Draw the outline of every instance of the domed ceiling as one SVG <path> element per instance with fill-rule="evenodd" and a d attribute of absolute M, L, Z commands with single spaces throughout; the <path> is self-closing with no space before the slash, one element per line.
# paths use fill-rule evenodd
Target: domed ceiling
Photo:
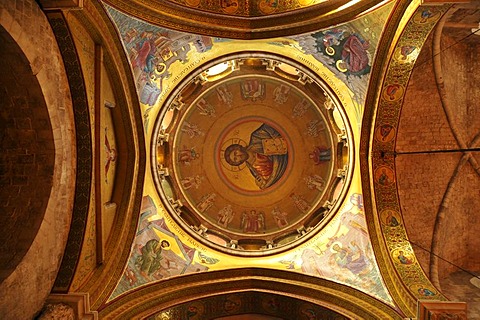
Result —
<path fill-rule="evenodd" d="M 478 33 L 470 9 L 455 11 L 452 6 L 420 6 L 420 1 L 226 1 L 109 0 L 85 2 L 85 9 L 47 12 L 69 76 L 74 115 L 77 148 L 76 187 L 72 189 L 72 225 L 54 292 L 81 294 L 104 319 L 228 318 L 251 314 L 284 319 L 346 318 L 381 319 L 402 319 L 414 317 L 419 299 L 442 306 L 444 298 L 438 259 L 462 269 L 442 257 L 472 255 L 469 263 L 477 263 L 473 242 L 463 248 L 459 247 L 475 232 L 463 232 L 474 225 L 476 216 L 462 211 L 474 208 L 473 196 L 465 189 L 477 190 L 469 174 L 475 174 L 476 128 L 471 124 L 475 90 L 454 91 L 458 86 L 473 89 L 468 82 L 475 78 L 471 56 L 479 49 L 471 38 L 455 53 L 439 50 L 446 44 L 448 48 Z M 443 83 L 433 81 L 432 72 L 443 79 L 442 67 L 458 63 L 471 66 Z M 455 170 L 441 200 L 442 177 L 436 171 L 441 166 Z M 439 211 L 425 210 L 429 192 L 439 194 Z M 441 30 L 467 28 L 471 32 L 459 31 L 442 43 Z M 427 88 L 441 95 L 435 103 L 422 101 Z M 432 153 L 442 156 L 436 159 L 458 158 L 460 162 L 431 161 Z M 432 235 L 431 252 L 420 242 Z M 462 205 L 452 212 L 446 205 L 459 200 Z M 59 216 L 70 218 L 69 206 L 63 206 Z M 438 123 L 452 131 L 436 135 Z M 436 231 L 443 219 L 452 225 Z M 445 243 L 453 233 L 463 239 Z M 449 147 L 445 149 L 422 148 L 427 145 Z M 420 237 L 408 239 L 406 229 Z M 23 268 L 16 268 L 15 277 L 25 273 Z M 45 93 L 60 92 L 47 85 Z M 457 92 L 449 98 L 444 88 Z M 430 254 L 417 254 L 412 246 Z M 429 276 L 420 266 L 430 266 Z M 422 156 L 429 161 L 413 163 Z M 58 141 L 73 142 L 70 136 Z M 467 130 L 455 130 L 462 123 Z M 472 139 L 460 140 L 463 133 Z M 429 219 L 434 228 L 425 228 Z M 434 57 L 433 69 L 427 64 Z"/>
<path fill-rule="evenodd" d="M 366 292 L 389 305 L 393 302 L 382 281 L 369 239 L 363 208 L 357 152 L 364 100 L 371 65 L 381 31 L 376 19 L 386 19 L 390 6 L 384 6 L 369 16 L 333 29 L 286 38 L 247 41 L 188 34 L 147 24 L 107 6 L 108 13 L 117 26 L 132 67 L 144 119 L 145 138 L 151 149 L 144 187 L 144 200 L 137 233 L 127 267 L 111 299 L 121 296 L 140 286 L 187 273 L 257 266 L 303 273 L 332 280 Z M 152 261 L 151 253 L 161 259 Z"/>
<path fill-rule="evenodd" d="M 302 274 L 352 288 L 378 300 L 384 309 L 395 312 L 395 300 L 384 282 L 380 269 L 370 237 L 371 228 L 387 232 L 395 232 L 397 242 L 391 244 L 391 258 L 399 261 L 414 256 L 398 225 L 391 226 L 388 219 L 402 220 L 396 210 L 383 210 L 379 219 L 367 222 L 363 205 L 362 182 L 371 183 L 383 190 L 394 186 L 394 172 L 387 163 L 377 164 L 370 181 L 362 180 L 360 173 L 360 144 L 367 88 L 383 27 L 393 6 L 387 3 L 356 19 L 329 29 L 319 29 L 296 35 L 247 41 L 201 34 L 204 30 L 187 26 L 189 33 L 176 30 L 168 22 L 152 24 L 144 9 L 141 15 L 129 12 L 125 1 L 111 2 L 115 7 L 104 4 L 106 11 L 116 27 L 129 61 L 139 100 L 147 151 L 147 166 L 143 188 L 143 199 L 134 240 L 121 277 L 107 301 L 109 313 L 125 297 L 173 278 L 211 271 L 224 271 L 234 268 L 257 268 Z M 412 262 L 408 267 L 412 276 L 407 286 L 414 295 L 425 297 L 425 291 L 438 298 L 442 298 L 424 276 L 418 264 Z M 377 129 L 371 139 L 392 141 L 391 130 L 381 131 Z M 386 89 L 381 98 L 387 101 L 391 92 Z M 85 280 L 78 274 L 73 287 Z M 246 37 L 246 33 L 237 33 L 238 38 Z M 410 66 L 413 60 L 401 61 Z M 93 268 L 84 264 L 82 270 Z"/>
<path fill-rule="evenodd" d="M 345 193 L 348 168 L 352 167 L 348 145 L 353 145 L 345 111 L 332 98 L 332 91 L 307 68 L 275 55 L 256 52 L 239 54 L 225 58 L 203 71 L 193 72 L 185 82 L 179 85 L 166 104 L 154 134 L 157 138 L 152 154 L 156 154 L 156 182 L 164 202 L 169 204 L 170 213 L 199 240 L 217 244 L 215 248 L 232 253 L 254 255 L 289 248 L 289 244 L 314 229 L 335 211 Z"/>

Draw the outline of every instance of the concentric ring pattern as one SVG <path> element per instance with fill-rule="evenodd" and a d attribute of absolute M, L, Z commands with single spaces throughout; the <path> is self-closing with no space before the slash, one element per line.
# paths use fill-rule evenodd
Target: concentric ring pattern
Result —
<path fill-rule="evenodd" d="M 157 122 L 154 150 L 157 187 L 161 195 L 169 205 L 170 213 L 186 230 L 208 245 L 237 254 L 257 255 L 289 248 L 311 230 L 316 229 L 326 221 L 346 184 L 346 174 L 349 160 L 347 120 L 342 110 L 328 89 L 299 65 L 271 55 L 255 57 L 237 55 L 209 65 L 184 82 L 170 100 Z"/>

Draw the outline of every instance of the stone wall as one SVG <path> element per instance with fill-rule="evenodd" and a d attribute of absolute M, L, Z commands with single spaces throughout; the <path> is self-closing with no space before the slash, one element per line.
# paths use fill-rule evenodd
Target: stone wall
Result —
<path fill-rule="evenodd" d="M 15 48 L 19 54 L 14 60 L 2 61 L 3 88 L 1 109 L 2 157 L 1 169 L 3 173 L 0 187 L 7 192 L 0 194 L 1 199 L 4 204 L 2 215 L 13 221 L 6 225 L 7 230 L 0 229 L 0 233 L 9 232 L 9 243 L 14 243 L 10 254 L 20 259 L 13 258 L 13 262 L 2 275 L 7 277 L 0 284 L 0 319 L 30 319 L 40 311 L 53 285 L 67 239 L 73 203 L 75 171 L 75 147 L 72 105 L 63 63 L 48 21 L 34 0 L 0 0 L 0 26 L 2 30 L 2 39 L 9 39 L 5 46 L 2 40 L 3 59 L 15 53 L 7 48 Z M 10 71 L 4 73 L 4 64 L 10 67 Z M 10 202 L 14 194 L 18 194 L 15 201 Z M 10 253 L 2 249 L 3 256 Z M 11 266 L 17 266 L 12 273 Z"/>
<path fill-rule="evenodd" d="M 452 274 L 463 274 L 467 279 L 472 277 L 471 273 L 480 271 L 480 239 L 477 234 L 480 229 L 480 219 L 478 215 L 480 182 L 480 153 L 478 148 L 480 140 L 480 110 L 478 106 L 479 89 L 477 84 L 479 76 L 479 63 L 476 58 L 480 52 L 478 44 L 480 37 L 475 35 L 464 37 L 469 30 L 460 33 L 461 25 L 455 27 L 444 29 L 442 36 L 434 40 L 433 35 L 428 39 L 419 56 L 410 80 L 402 109 L 396 144 L 396 156 L 395 161 L 400 202 L 405 225 L 416 256 L 425 272 L 437 287 L 448 298 L 471 303 L 469 291 L 460 292 L 462 288 L 468 288 L 468 283 L 454 283 L 454 279 L 459 280 L 463 277 L 453 277 Z M 476 311 L 469 312 L 472 319 L 479 316 L 477 307 Z M 458 37 L 451 34 L 452 31 L 458 33 Z"/>
<path fill-rule="evenodd" d="M 1 231 L 0 236 L 0 281 L 2 281 L 12 272 L 28 250 L 41 224 L 51 190 L 54 167 L 54 153 L 53 134 L 45 102 L 37 80 L 30 69 L 28 61 L 14 41 L 4 29 L 0 27 L 0 60 L 0 117 L 0 193 L 2 207 L 6 214 L 0 216 Z"/>

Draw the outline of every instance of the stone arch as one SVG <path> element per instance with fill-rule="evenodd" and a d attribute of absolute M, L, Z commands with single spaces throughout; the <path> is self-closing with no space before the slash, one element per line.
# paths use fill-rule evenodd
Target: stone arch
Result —
<path fill-rule="evenodd" d="M 17 138 L 16 144 L 24 147 L 23 154 L 20 147 L 6 162 L 9 174 L 7 182 L 12 182 L 15 178 L 19 188 L 13 188 L 3 180 L 0 186 L 8 191 L 2 191 L 1 196 L 11 199 L 15 192 L 21 193 L 17 200 L 18 210 L 6 209 L 5 214 L 15 220 L 21 211 L 21 223 L 10 223 L 8 229 L 12 236 L 8 243 L 15 243 L 16 253 L 8 266 L 2 265 L 2 276 L 0 286 L 0 318 L 31 318 L 40 310 L 53 285 L 67 239 L 71 218 L 73 204 L 75 175 L 75 147 L 72 105 L 68 84 L 61 57 L 49 24 L 40 8 L 34 5 L 29 12 L 29 19 L 23 19 L 15 5 L 0 4 L 0 31 L 2 40 L 7 39 L 1 53 L 13 58 L 8 62 L 12 70 L 2 75 L 4 81 L 10 77 L 18 82 L 7 87 L 18 86 L 10 91 L 14 96 L 18 97 L 8 110 L 2 102 L 2 140 Z M 7 146 L 2 142 L 2 155 Z M 33 33 L 32 30 L 44 30 L 40 33 Z M 20 203 L 23 198 L 29 199 L 24 203 Z M 14 152 L 12 143 L 10 153 Z"/>
<path fill-rule="evenodd" d="M 33 241 L 43 219 L 52 187 L 52 180 L 54 168 L 54 146 L 52 129 L 46 105 L 37 79 L 32 73 L 27 59 L 17 44 L 4 28 L 0 27 L 0 40 L 3 44 L 0 48 L 0 67 L 3 71 L 0 75 L 0 141 L 2 155 L 0 159 L 1 175 L 0 198 L 3 202 L 4 214 L 0 216 L 0 271 L 0 281 L 5 280 L 14 270 L 26 253 Z"/>

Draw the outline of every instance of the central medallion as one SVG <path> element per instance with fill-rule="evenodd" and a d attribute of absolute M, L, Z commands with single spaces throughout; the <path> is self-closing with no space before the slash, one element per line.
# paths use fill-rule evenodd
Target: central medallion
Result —
<path fill-rule="evenodd" d="M 349 158 L 347 124 L 343 111 L 326 90 L 304 72 L 283 61 L 270 58 L 245 58 L 237 56 L 205 69 L 183 84 L 168 104 L 156 125 L 155 168 L 157 187 L 173 218 L 197 239 L 218 249 L 237 254 L 258 255 L 276 252 L 290 247 L 327 221 L 346 185 Z"/>
<path fill-rule="evenodd" d="M 265 119 L 257 117 L 240 118 L 227 127 L 217 142 L 215 153 L 217 158 L 215 162 L 217 166 L 217 172 L 230 187 L 240 192 L 259 192 L 269 190 L 279 185 L 286 172 L 289 167 L 289 151 L 290 149 L 290 158 L 293 152 L 292 144 L 288 139 L 288 135 L 275 124 Z"/>

